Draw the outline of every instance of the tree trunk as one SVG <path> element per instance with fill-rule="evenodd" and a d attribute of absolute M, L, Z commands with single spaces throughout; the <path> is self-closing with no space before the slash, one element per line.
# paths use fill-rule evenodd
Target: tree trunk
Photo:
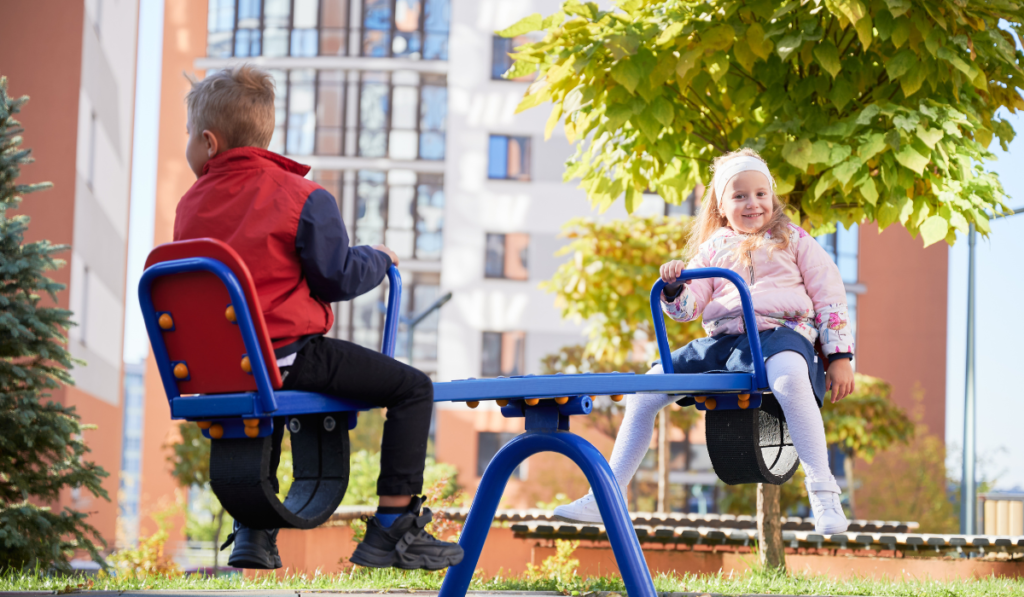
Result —
<path fill-rule="evenodd" d="M 219 558 L 220 538 L 225 510 L 222 506 L 220 510 L 215 516 L 216 523 L 215 528 L 213 543 L 214 556 L 213 563 L 213 574 L 215 577 L 218 573 L 219 565 Z"/>
<path fill-rule="evenodd" d="M 759 548 L 759 557 L 761 565 L 767 568 L 785 570 L 785 557 L 781 533 L 780 486 L 767 484 L 757 484 L 757 521 Z"/>
<path fill-rule="evenodd" d="M 844 464 L 844 473 L 846 478 L 848 498 L 848 514 L 851 519 L 855 519 L 855 476 L 854 472 L 855 456 L 853 453 L 845 453 Z"/>
<path fill-rule="evenodd" d="M 658 417 L 658 482 L 657 505 L 657 512 L 663 514 L 668 512 L 669 466 L 670 453 L 669 455 L 668 408 L 662 410 Z"/>

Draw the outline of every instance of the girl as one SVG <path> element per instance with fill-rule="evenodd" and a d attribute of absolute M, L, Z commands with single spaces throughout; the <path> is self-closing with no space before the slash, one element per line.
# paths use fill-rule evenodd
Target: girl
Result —
<path fill-rule="evenodd" d="M 721 267 L 736 271 L 747 281 L 753 302 L 770 388 L 782 407 L 804 471 L 817 532 L 827 535 L 846 531 L 848 524 L 839 501 L 840 490 L 829 468 L 824 430 L 819 408 L 828 389 L 834 403 L 854 390 L 854 378 L 850 361 L 853 355 L 853 335 L 849 327 L 844 285 L 837 267 L 820 245 L 803 230 L 789 221 L 774 191 L 774 180 L 761 156 L 749 148 L 719 156 L 713 164 L 714 175 L 704 199 L 687 250 L 690 262 L 671 261 L 660 267 L 661 278 L 667 283 L 675 282 L 687 268 Z M 703 315 L 703 326 L 709 337 L 696 340 L 671 354 L 676 373 L 752 370 L 751 354 L 742 316 L 739 294 L 731 283 L 720 278 L 687 281 L 671 296 L 662 295 L 662 308 L 670 318 L 685 323 Z M 646 394 L 629 396 L 624 419 L 609 462 L 623 493 L 651 443 L 657 411 L 675 402 L 678 396 Z M 556 518 L 573 522 L 602 523 L 593 493 L 555 510 Z M 827 375 L 815 354 L 813 344 L 818 339 L 831 362 Z M 691 397 L 679 401 L 683 406 L 694 404 Z M 660 363 L 648 373 L 662 373 Z"/>

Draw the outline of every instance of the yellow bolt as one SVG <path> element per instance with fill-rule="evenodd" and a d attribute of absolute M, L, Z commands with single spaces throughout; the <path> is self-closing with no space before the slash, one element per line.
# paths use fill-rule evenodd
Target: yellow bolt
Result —
<path fill-rule="evenodd" d="M 247 374 L 251 373 L 252 369 L 250 359 L 246 356 L 241 359 L 241 369 Z"/>
<path fill-rule="evenodd" d="M 189 372 L 187 366 L 183 363 L 179 363 L 174 366 L 173 371 L 174 374 L 177 379 L 185 379 L 189 377 Z"/>
<path fill-rule="evenodd" d="M 505 399 L 500 399 L 495 401 L 499 407 L 504 407 L 508 405 L 509 404 L 509 400 Z"/>
<path fill-rule="evenodd" d="M 613 402 L 618 402 L 622 401 L 624 397 L 621 393 L 617 395 L 611 395 L 610 397 Z"/>
<path fill-rule="evenodd" d="M 247 426 L 244 430 L 246 436 L 250 438 L 255 438 L 259 435 L 260 431 L 258 426 L 256 427 L 251 427 Z"/>
<path fill-rule="evenodd" d="M 717 403 L 716 399 L 712 398 L 706 398 L 708 399 L 704 402 L 706 410 L 714 410 L 717 404 Z"/>
<path fill-rule="evenodd" d="M 209 421 L 198 421 L 197 424 L 199 428 L 205 430 L 210 428 L 213 422 Z"/>
<path fill-rule="evenodd" d="M 243 422 L 246 427 L 259 427 L 260 423 L 260 419 L 256 418 L 249 419 L 243 419 Z"/>
<path fill-rule="evenodd" d="M 218 424 L 213 424 L 209 429 L 208 433 L 212 439 L 219 439 L 223 437 L 224 431 L 222 425 Z"/>
<path fill-rule="evenodd" d="M 225 315 L 226 319 L 230 322 L 235 323 L 237 319 L 235 311 L 233 306 L 229 305 L 225 311 Z"/>
<path fill-rule="evenodd" d="M 745 409 L 749 408 L 749 402 L 747 401 L 739 401 L 737 406 L 741 409 Z"/>
<path fill-rule="evenodd" d="M 537 398 L 529 398 L 531 399 L 526 399 L 524 400 L 527 405 L 532 406 L 536 405 L 541 401 Z"/>
<path fill-rule="evenodd" d="M 706 399 L 706 396 L 695 396 L 694 398 L 697 403 L 704 403 Z"/>
<path fill-rule="evenodd" d="M 479 405 L 479 401 L 467 401 L 466 404 L 469 408 L 474 409 L 478 407 Z"/>
<path fill-rule="evenodd" d="M 738 400 L 742 402 L 749 401 L 750 399 L 750 394 L 739 394 L 738 396 Z"/>
<path fill-rule="evenodd" d="M 569 397 L 557 397 L 556 399 L 555 397 L 555 402 L 560 405 L 563 405 L 567 403 L 569 399 Z"/>
<path fill-rule="evenodd" d="M 173 319 L 170 314 L 164 313 L 159 316 L 158 321 L 159 326 L 161 329 L 168 330 L 172 329 L 174 326 Z"/>

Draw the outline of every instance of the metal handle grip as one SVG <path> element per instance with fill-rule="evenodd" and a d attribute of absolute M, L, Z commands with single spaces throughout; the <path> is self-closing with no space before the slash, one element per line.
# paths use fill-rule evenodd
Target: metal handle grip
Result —
<path fill-rule="evenodd" d="M 381 352 L 390 357 L 394 358 L 397 338 L 397 333 L 400 317 L 400 303 L 402 288 L 401 276 L 396 266 L 392 265 L 387 272 L 389 283 L 389 288 L 384 329 Z"/>
<path fill-rule="evenodd" d="M 737 289 L 740 295 L 743 316 L 754 365 L 754 380 L 758 389 L 768 389 L 768 384 L 752 301 L 746 282 L 734 271 L 722 268 L 699 268 L 684 271 L 673 285 L 683 281 L 710 278 L 723 278 L 731 282 Z M 661 361 L 664 373 L 669 374 L 674 373 L 664 320 L 660 304 L 662 290 L 668 285 L 659 278 L 652 287 L 650 298 L 651 309 Z"/>

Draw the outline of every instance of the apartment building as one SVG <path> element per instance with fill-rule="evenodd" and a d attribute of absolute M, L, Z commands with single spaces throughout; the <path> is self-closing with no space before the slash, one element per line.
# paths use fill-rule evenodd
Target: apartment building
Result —
<path fill-rule="evenodd" d="M 98 428 L 84 432 L 91 458 L 111 474 L 102 484 L 112 499 L 106 502 L 78 489 L 65 491 L 56 507 L 68 506 L 84 512 L 111 547 L 115 545 L 118 489 L 122 444 L 122 350 L 131 163 L 138 0 L 39 0 L 6 3 L 0 25 L 0 75 L 7 77 L 11 96 L 28 95 L 31 99 L 18 118 L 25 127 L 23 147 L 32 149 L 36 162 L 22 169 L 21 183 L 52 181 L 55 188 L 28 197 L 21 210 L 32 218 L 26 241 L 42 239 L 72 247 L 61 256 L 68 264 L 50 276 L 68 287 L 58 295 L 59 307 L 72 309 L 77 326 L 68 331 L 68 347 L 72 356 L 85 362 L 72 372 L 76 384 L 53 392 L 50 398 L 76 408 L 83 421 Z"/>

